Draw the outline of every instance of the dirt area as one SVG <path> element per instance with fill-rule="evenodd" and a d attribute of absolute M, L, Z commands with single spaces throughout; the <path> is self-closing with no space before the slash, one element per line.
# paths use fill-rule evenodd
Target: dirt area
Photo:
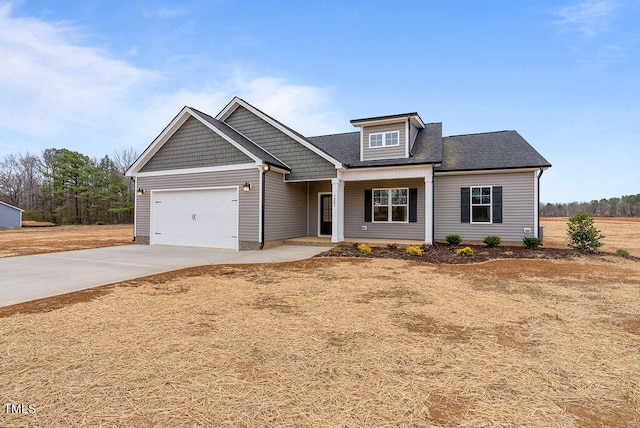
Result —
<path fill-rule="evenodd" d="M 14 230 L 0 230 L 0 258 L 5 257 L 85 249 L 131 244 L 133 237 L 133 225 L 119 225 L 79 226 L 40 227 L 30 227 Z"/>
<path fill-rule="evenodd" d="M 178 271 L 6 308 L 0 308 L 0 354 L 5 370 L 0 371 L 0 401 L 24 405 L 24 414 L 0 413 L 0 426 L 346 426 L 478 427 L 483 426 L 640 427 L 640 262 L 600 255 L 565 259 L 502 259 L 470 264 L 435 264 L 406 260 L 326 257 L 291 263 L 243 266 L 208 266 Z M 612 230 L 634 233 L 636 225 L 602 231 L 612 240 L 626 241 L 629 252 L 639 244 L 625 237 L 617 238 Z"/>

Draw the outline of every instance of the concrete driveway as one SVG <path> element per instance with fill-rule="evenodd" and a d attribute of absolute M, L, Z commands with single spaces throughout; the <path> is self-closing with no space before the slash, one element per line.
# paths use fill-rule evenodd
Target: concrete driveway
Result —
<path fill-rule="evenodd" d="M 134 245 L 14 257 L 0 258 L 0 307 L 81 290 L 155 274 L 190 267 L 217 264 L 238 264 L 292 261 L 306 259 L 329 249 L 324 247 L 284 245 L 261 251 L 238 251 L 187 247 Z"/>

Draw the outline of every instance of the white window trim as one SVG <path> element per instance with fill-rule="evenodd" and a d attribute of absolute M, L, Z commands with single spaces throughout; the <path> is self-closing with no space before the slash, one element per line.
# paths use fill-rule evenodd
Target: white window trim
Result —
<path fill-rule="evenodd" d="M 471 224 L 488 225 L 493 224 L 493 186 L 470 186 L 470 202 L 469 207 L 470 211 L 469 216 L 470 222 Z M 486 188 L 490 188 L 490 200 L 489 204 L 473 204 L 473 189 L 479 189 Z M 473 206 L 489 206 L 489 222 L 479 221 L 473 221 Z"/>
<path fill-rule="evenodd" d="M 384 147 L 395 147 L 400 145 L 400 140 L 399 131 L 390 131 L 388 132 L 384 132 Z M 395 144 L 387 144 L 387 135 L 389 135 L 390 134 L 396 134 L 396 139 L 395 139 L 397 143 Z"/>
<path fill-rule="evenodd" d="M 372 199 L 371 204 L 372 206 L 371 219 L 373 223 L 392 223 L 396 224 L 409 223 L 409 208 L 410 204 L 409 197 L 409 188 L 399 187 L 395 187 L 393 188 L 376 188 L 372 189 L 371 195 Z M 375 220 L 375 209 L 374 196 L 376 190 L 386 190 L 388 193 L 388 205 L 387 203 L 388 211 L 387 220 Z M 392 190 L 406 190 L 407 194 L 407 204 L 397 205 L 392 204 Z M 406 220 L 402 221 L 392 221 L 392 210 L 393 206 L 406 206 Z"/>
<path fill-rule="evenodd" d="M 379 148 L 384 147 L 384 137 L 383 133 L 372 133 L 370 134 L 369 135 L 369 148 Z M 381 145 L 372 145 L 372 136 L 380 136 L 382 137 L 381 141 Z"/>
<path fill-rule="evenodd" d="M 400 131 L 387 131 L 383 132 L 369 133 L 369 148 L 377 149 L 387 147 L 396 147 L 400 145 Z M 378 135 L 382 136 L 382 144 L 378 146 L 379 145 L 372 146 L 372 136 L 378 136 Z M 387 144 L 387 135 L 396 133 L 396 144 Z"/>

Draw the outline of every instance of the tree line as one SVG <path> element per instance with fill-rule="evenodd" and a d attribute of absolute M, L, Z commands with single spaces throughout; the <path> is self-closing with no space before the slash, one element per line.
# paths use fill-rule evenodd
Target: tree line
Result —
<path fill-rule="evenodd" d="M 593 200 L 589 202 L 553 203 L 540 204 L 540 215 L 548 217 L 570 217 L 575 215 L 581 210 L 594 216 L 599 217 L 640 217 L 640 194 L 619 197 L 615 197 L 607 199 Z"/>
<path fill-rule="evenodd" d="M 66 149 L 51 148 L 45 150 L 39 155 L 29 153 L 9 154 L 0 159 L 0 200 L 24 210 L 23 220 L 49 221 L 58 224 L 101 224 L 132 223 L 134 214 L 134 183 L 124 175 L 129 166 L 134 162 L 138 155 L 134 149 L 125 149 L 100 159 L 92 158 L 80 153 Z"/>

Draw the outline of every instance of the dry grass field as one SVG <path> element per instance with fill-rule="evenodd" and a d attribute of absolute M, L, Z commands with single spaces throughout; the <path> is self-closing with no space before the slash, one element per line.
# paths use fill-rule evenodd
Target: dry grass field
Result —
<path fill-rule="evenodd" d="M 13 230 L 0 230 L 0 257 L 4 257 L 35 254 L 103 247 L 132 244 L 133 235 L 133 225 L 121 225 L 79 226 L 42 227 L 32 227 Z"/>
<path fill-rule="evenodd" d="M 632 255 L 640 258 L 640 218 L 595 218 L 595 225 L 604 235 L 602 251 L 614 253 L 616 250 L 621 249 L 627 250 Z M 564 248 L 566 247 L 567 237 L 566 235 L 568 218 L 541 218 L 541 225 L 545 226 L 544 230 L 545 246 Z"/>
<path fill-rule="evenodd" d="M 566 261 L 536 260 L 497 260 L 481 264 L 435 265 L 398 260 L 319 258 L 293 263 L 247 266 L 209 266 L 150 277 L 78 294 L 72 298 L 0 310 L 0 402 L 23 405 L 24 415 L 0 410 L 0 426 L 209 426 L 250 426 L 583 427 L 640 427 L 640 262 L 608 256 L 595 256 Z M 607 228 L 599 223 L 610 244 L 637 253 L 639 223 L 628 222 L 628 226 Z M 557 224 L 544 220 L 547 243 L 555 239 Z M 624 231 L 624 237 L 615 237 L 613 231 Z"/>

